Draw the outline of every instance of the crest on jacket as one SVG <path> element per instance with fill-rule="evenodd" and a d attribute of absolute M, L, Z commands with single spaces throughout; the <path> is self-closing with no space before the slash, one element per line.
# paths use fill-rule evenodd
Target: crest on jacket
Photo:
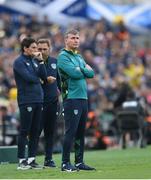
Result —
<path fill-rule="evenodd" d="M 32 111 L 32 107 L 27 107 L 27 111 L 30 112 Z"/>
<path fill-rule="evenodd" d="M 76 115 L 78 114 L 78 110 L 76 108 L 74 111 L 75 116 Z"/>
<path fill-rule="evenodd" d="M 52 63 L 51 66 L 53 69 L 56 69 L 56 64 L 54 63 Z"/>

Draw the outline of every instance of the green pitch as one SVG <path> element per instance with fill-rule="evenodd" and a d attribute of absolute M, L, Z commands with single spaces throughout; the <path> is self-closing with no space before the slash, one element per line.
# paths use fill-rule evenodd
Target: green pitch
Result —
<path fill-rule="evenodd" d="M 91 151 L 85 152 L 85 160 L 87 164 L 92 166 L 96 168 L 98 170 L 89 172 L 87 171 L 82 171 L 70 173 L 60 171 L 61 158 L 61 154 L 58 154 L 54 155 L 54 159 L 58 167 L 58 168 L 51 169 L 35 170 L 28 170 L 24 171 L 18 170 L 16 169 L 17 165 L 18 164 L 8 164 L 0 165 L 0 178 L 7 179 L 24 179 L 60 179 L 96 179 L 111 179 L 109 178 L 116 179 L 151 179 L 151 147 L 148 147 L 144 149 L 135 148 L 131 148 L 124 150 L 117 150 L 95 151 Z M 41 156 L 37 158 L 37 162 L 39 163 L 43 163 L 43 156 Z M 72 163 L 73 161 L 73 153 L 72 155 Z"/>

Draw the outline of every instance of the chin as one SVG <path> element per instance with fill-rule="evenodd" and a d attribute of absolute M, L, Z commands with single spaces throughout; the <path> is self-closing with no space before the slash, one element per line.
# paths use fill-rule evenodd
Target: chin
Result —
<path fill-rule="evenodd" d="M 72 48 L 76 49 L 80 46 L 75 46 Z"/>

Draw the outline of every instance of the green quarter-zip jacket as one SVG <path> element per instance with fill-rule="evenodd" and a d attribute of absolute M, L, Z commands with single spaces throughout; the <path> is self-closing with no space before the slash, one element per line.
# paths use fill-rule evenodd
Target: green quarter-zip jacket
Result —
<path fill-rule="evenodd" d="M 93 78 L 94 76 L 94 71 L 86 68 L 86 63 L 83 58 L 79 53 L 75 53 L 75 52 L 64 49 L 62 49 L 57 58 L 57 64 L 59 72 L 61 78 L 61 82 L 62 92 L 63 99 L 87 99 L 87 87 L 86 78 Z"/>

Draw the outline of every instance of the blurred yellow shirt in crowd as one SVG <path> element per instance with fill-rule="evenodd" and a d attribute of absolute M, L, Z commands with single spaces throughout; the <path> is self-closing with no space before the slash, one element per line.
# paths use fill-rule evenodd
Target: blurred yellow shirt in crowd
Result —
<path fill-rule="evenodd" d="M 17 89 L 18 88 L 14 87 L 10 89 L 9 92 L 9 99 L 12 100 L 16 100 L 17 98 Z"/>
<path fill-rule="evenodd" d="M 142 64 L 130 64 L 128 68 L 125 68 L 124 73 L 129 79 L 129 82 L 132 87 L 137 87 L 139 86 L 141 82 L 141 78 L 144 73 L 144 68 Z"/>

